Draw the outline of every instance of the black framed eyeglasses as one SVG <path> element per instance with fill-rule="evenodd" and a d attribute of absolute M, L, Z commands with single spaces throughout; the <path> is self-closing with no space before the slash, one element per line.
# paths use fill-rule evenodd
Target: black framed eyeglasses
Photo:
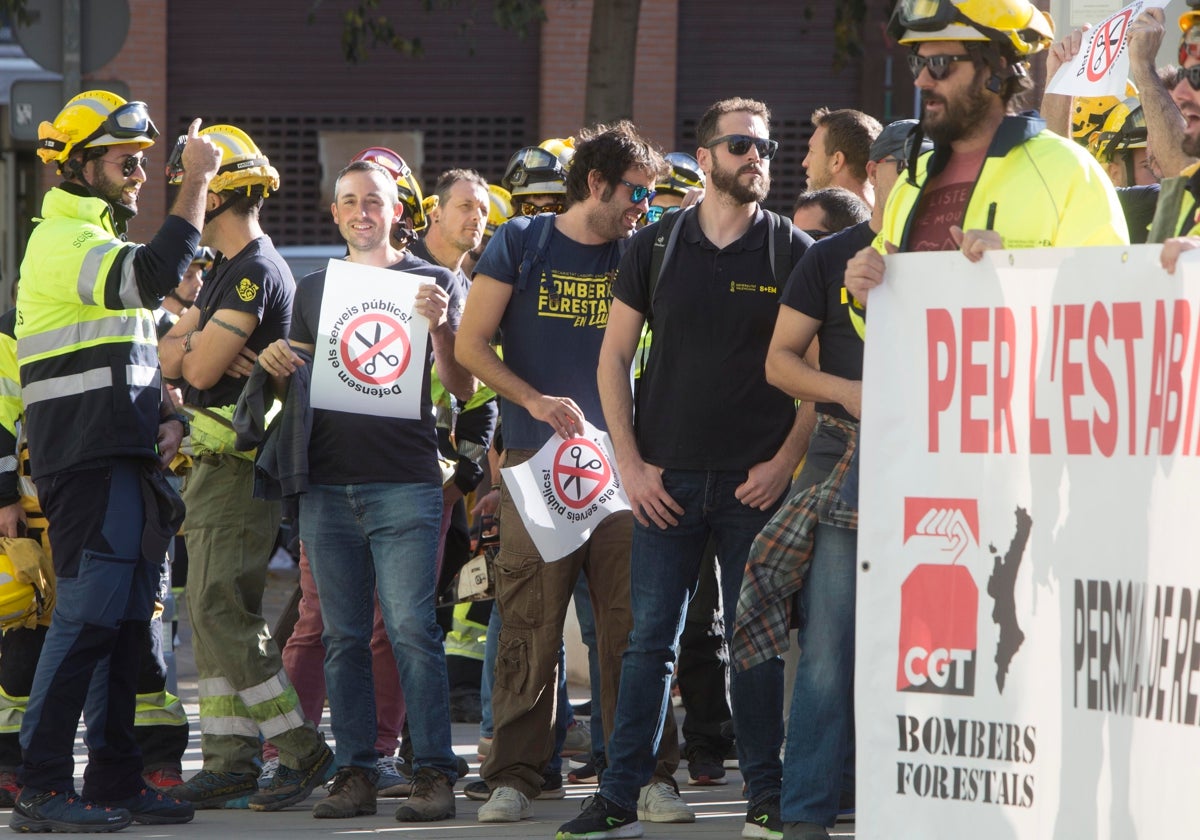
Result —
<path fill-rule="evenodd" d="M 908 63 L 912 74 L 915 80 L 920 75 L 921 71 L 927 69 L 931 78 L 936 81 L 942 81 L 949 77 L 953 63 L 972 60 L 972 56 L 968 54 L 943 54 L 924 56 L 914 52 L 908 55 Z"/>
<path fill-rule="evenodd" d="M 121 159 L 113 159 L 106 157 L 98 158 L 107 163 L 120 164 L 121 174 L 126 178 L 131 177 L 140 166 L 144 171 L 148 171 L 149 163 L 149 159 L 147 155 L 143 154 L 128 155 Z"/>
<path fill-rule="evenodd" d="M 651 187 L 635 184 L 620 178 L 619 183 L 629 188 L 631 192 L 631 203 L 637 204 L 643 201 L 649 202 L 653 200 L 657 192 Z"/>
<path fill-rule="evenodd" d="M 779 146 L 778 141 L 772 139 L 740 134 L 731 134 L 716 138 L 708 143 L 705 147 L 711 149 L 725 143 L 730 154 L 740 157 L 749 153 L 751 147 L 755 148 L 760 158 L 769 161 L 775 156 Z"/>
<path fill-rule="evenodd" d="M 907 160 L 890 156 L 884 158 L 879 161 L 881 163 L 895 163 L 898 174 L 903 174 L 907 168 L 908 164 Z"/>

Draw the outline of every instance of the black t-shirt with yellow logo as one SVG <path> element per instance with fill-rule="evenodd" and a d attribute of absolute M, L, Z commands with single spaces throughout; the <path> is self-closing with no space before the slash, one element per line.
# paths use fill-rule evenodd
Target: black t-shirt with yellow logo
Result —
<path fill-rule="evenodd" d="M 771 223 L 761 209 L 744 236 L 720 250 L 704 236 L 694 211 L 685 214 L 672 256 L 665 263 L 654 292 L 651 341 L 646 368 L 639 384 L 635 423 L 640 452 L 645 460 L 660 467 L 696 470 L 745 470 L 776 455 L 795 419 L 793 399 L 765 381 L 765 361 L 785 278 L 775 279 L 768 244 Z M 649 271 L 658 222 L 638 232 L 622 258 L 613 287 L 613 297 L 643 314 L 649 313 Z M 800 260 L 810 239 L 798 229 L 793 229 L 791 247 L 792 263 Z"/>
<path fill-rule="evenodd" d="M 215 313 L 222 309 L 250 313 L 257 318 L 258 324 L 246 341 L 246 346 L 257 353 L 277 339 L 286 337 L 289 331 L 295 283 L 289 268 L 266 235 L 252 241 L 236 255 L 223 259 L 215 265 L 199 294 L 195 305 L 200 311 L 199 328 L 203 329 Z M 212 388 L 201 391 L 188 385 L 184 393 L 185 403 L 206 408 L 235 404 L 246 380 L 225 375 Z"/>

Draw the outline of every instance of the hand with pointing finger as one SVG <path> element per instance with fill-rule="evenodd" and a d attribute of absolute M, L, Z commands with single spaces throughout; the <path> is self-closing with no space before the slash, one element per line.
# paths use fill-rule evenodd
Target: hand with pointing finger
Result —
<path fill-rule="evenodd" d="M 205 184 L 216 174 L 221 162 L 221 151 L 209 137 L 199 134 L 201 119 L 195 118 L 189 126 L 186 145 L 183 150 L 182 159 L 184 178 L 202 179 Z"/>

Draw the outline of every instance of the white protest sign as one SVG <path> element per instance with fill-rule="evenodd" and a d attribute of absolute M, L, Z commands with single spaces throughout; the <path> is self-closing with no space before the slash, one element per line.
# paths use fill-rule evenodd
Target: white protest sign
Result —
<path fill-rule="evenodd" d="M 954 252 L 888 256 L 885 282 L 871 292 L 864 365 L 856 640 L 857 838 L 910 837 L 969 837 L 975 840 L 1189 836 L 1200 823 L 1200 714 L 1200 516 L 1200 262 L 1185 259 L 1174 277 L 1158 266 L 1159 245 L 992 252 L 976 265 Z"/>
<path fill-rule="evenodd" d="M 608 435 L 585 421 L 584 435 L 566 440 L 555 435 L 529 460 L 515 467 L 502 469 L 505 485 L 538 551 L 546 562 L 558 561 L 585 543 L 596 527 L 611 513 L 631 509 L 615 470 Z"/>
<path fill-rule="evenodd" d="M 311 398 L 312 407 L 355 413 L 410 419 L 419 419 L 429 320 L 414 313 L 415 298 L 420 284 L 428 281 L 413 274 L 331 259 L 327 269 L 314 356 Z"/>
<path fill-rule="evenodd" d="M 1125 99 L 1126 82 L 1129 72 L 1128 31 L 1134 20 L 1147 8 L 1164 8 L 1170 0 L 1136 0 L 1103 20 L 1085 33 L 1080 51 L 1073 60 L 1061 66 L 1045 88 L 1047 93 L 1089 97 L 1112 96 Z"/>

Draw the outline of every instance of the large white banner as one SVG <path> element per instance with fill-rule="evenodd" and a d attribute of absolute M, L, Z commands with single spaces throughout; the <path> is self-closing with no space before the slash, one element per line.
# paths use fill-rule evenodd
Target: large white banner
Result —
<path fill-rule="evenodd" d="M 429 320 L 414 313 L 415 298 L 421 282 L 429 282 L 417 275 L 331 259 L 327 270 L 314 355 L 311 402 L 314 407 L 354 413 L 413 419 L 419 419 Z"/>
<path fill-rule="evenodd" d="M 1158 266 L 1159 246 L 994 252 L 973 266 L 959 252 L 888 256 L 886 280 L 870 297 L 864 373 L 857 620 L 857 834 L 858 838 L 1089 838 L 1180 837 L 1200 835 L 1200 565 L 1200 261 L 1184 261 L 1173 278 Z"/>
<path fill-rule="evenodd" d="M 584 435 L 565 440 L 554 434 L 532 458 L 514 467 L 501 469 L 504 482 L 534 543 L 545 562 L 558 561 L 585 543 L 596 527 L 612 513 L 631 509 L 614 465 L 609 436 L 585 421 Z"/>

